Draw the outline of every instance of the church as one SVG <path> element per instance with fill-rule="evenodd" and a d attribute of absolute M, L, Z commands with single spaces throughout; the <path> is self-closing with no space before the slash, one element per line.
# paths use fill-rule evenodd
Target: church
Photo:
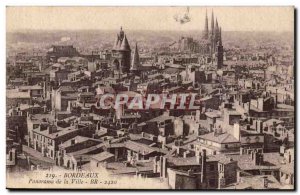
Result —
<path fill-rule="evenodd" d="M 217 18 L 215 20 L 214 18 L 214 14 L 212 11 L 211 17 L 211 21 L 210 30 L 209 28 L 209 24 L 207 12 L 206 11 L 205 24 L 204 29 L 202 34 L 201 35 L 200 39 L 196 40 L 190 37 L 181 37 L 178 42 L 178 51 L 182 52 L 193 53 L 197 53 L 201 56 L 209 58 L 208 62 L 212 63 L 213 64 L 217 64 L 217 68 L 219 69 L 222 67 L 223 63 L 223 53 L 222 36 L 221 27 L 219 26 Z"/>

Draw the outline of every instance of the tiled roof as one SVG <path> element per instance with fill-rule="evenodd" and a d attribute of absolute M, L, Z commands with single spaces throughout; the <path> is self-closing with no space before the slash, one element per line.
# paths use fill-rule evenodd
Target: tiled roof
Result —
<path fill-rule="evenodd" d="M 91 158 L 97 160 L 99 162 L 101 162 L 109 158 L 114 157 L 114 155 L 108 152 L 105 151 L 98 154 L 94 154 L 96 155 L 91 156 Z"/>
<path fill-rule="evenodd" d="M 217 135 L 216 136 L 214 132 L 210 133 L 204 135 L 201 135 L 200 138 L 208 140 L 219 143 L 228 143 L 239 142 L 239 140 L 237 140 L 233 135 L 226 133 L 222 133 Z"/>

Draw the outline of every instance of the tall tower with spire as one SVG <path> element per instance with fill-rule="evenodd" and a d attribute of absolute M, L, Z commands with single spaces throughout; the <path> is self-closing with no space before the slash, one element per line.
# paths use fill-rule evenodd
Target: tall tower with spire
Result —
<path fill-rule="evenodd" d="M 131 68 L 130 66 L 130 71 L 135 74 L 138 74 L 139 73 L 140 65 L 140 61 L 139 56 L 137 43 L 136 43 L 132 59 Z"/>
<path fill-rule="evenodd" d="M 217 44 L 219 40 L 219 30 L 218 21 L 216 17 L 215 29 L 214 32 L 214 39 L 215 49 L 214 47 L 215 50 L 214 51 L 218 50 L 217 49 L 217 45 L 219 44 Z"/>
<path fill-rule="evenodd" d="M 222 37 L 221 32 L 221 28 L 220 26 L 219 33 L 219 39 L 217 49 L 217 68 L 220 69 L 223 67 L 223 52 Z"/>
<path fill-rule="evenodd" d="M 112 66 L 114 73 L 115 71 L 114 75 L 117 75 L 119 78 L 120 76 L 120 75 L 125 73 L 129 73 L 130 68 L 131 56 L 131 49 L 128 41 L 126 35 L 121 26 L 120 31 L 117 35 L 116 40 L 112 49 Z"/>
<path fill-rule="evenodd" d="M 214 14 L 212 10 L 211 21 L 211 35 L 215 34 L 214 33 Z"/>
<path fill-rule="evenodd" d="M 209 36 L 208 21 L 207 10 L 206 10 L 205 25 L 203 34 L 203 38 L 206 40 L 208 40 Z"/>
<path fill-rule="evenodd" d="M 215 29 L 214 24 L 214 14 L 212 10 L 211 21 L 211 30 L 210 35 L 211 49 L 211 54 L 213 54 L 215 50 L 214 48 L 215 48 L 214 33 Z"/>

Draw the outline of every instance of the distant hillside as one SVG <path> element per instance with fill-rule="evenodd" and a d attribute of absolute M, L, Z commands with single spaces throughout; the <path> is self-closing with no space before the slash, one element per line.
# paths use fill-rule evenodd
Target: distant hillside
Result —
<path fill-rule="evenodd" d="M 98 30 L 66 31 L 29 31 L 11 32 L 7 33 L 7 45 L 21 43 L 50 45 L 53 44 L 73 44 L 79 47 L 95 47 L 104 48 L 113 44 L 118 31 L 108 30 Z M 178 40 L 182 36 L 189 36 L 195 39 L 201 39 L 201 31 L 133 31 L 124 29 L 130 43 L 132 44 L 137 41 L 141 47 L 154 47 L 160 45 L 168 45 L 173 42 Z M 264 32 L 233 32 L 226 31 L 222 32 L 223 42 L 226 48 L 226 43 L 235 44 L 242 46 L 250 43 L 252 44 L 266 42 L 279 41 L 285 44 L 293 45 L 293 33 L 289 32 L 284 33 Z"/>

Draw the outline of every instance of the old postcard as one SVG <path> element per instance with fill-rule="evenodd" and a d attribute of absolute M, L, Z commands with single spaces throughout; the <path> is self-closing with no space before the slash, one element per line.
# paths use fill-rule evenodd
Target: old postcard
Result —
<path fill-rule="evenodd" d="M 183 189 L 206 190 L 295 190 L 295 183 L 295 134 L 294 7 L 100 7 L 19 7 L 7 6 L 6 11 L 6 154 L 7 189 L 133 189 L 178 190 Z"/>

